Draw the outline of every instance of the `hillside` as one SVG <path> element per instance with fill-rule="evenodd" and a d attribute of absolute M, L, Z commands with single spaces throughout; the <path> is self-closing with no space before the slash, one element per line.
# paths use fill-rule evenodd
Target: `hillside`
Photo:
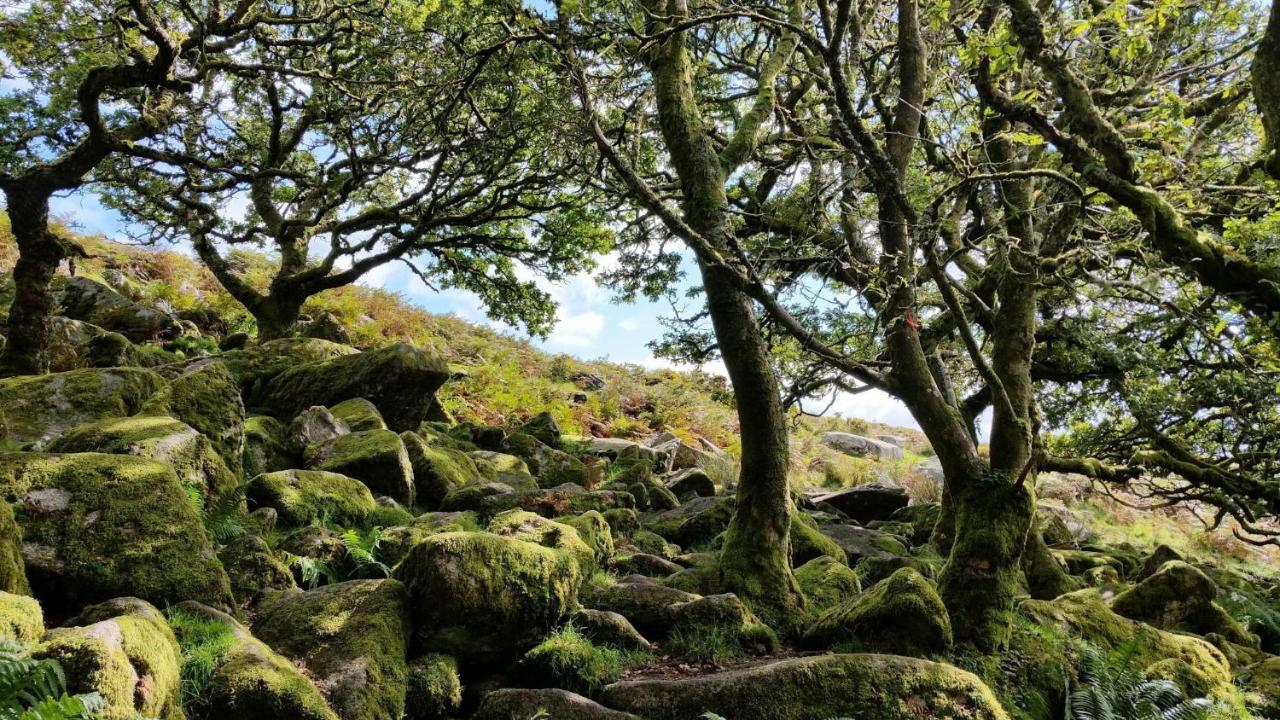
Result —
<path fill-rule="evenodd" d="M 1188 706 L 1185 717 L 1275 717 L 1280 704 L 1280 606 L 1275 549 L 1247 545 L 1224 528 L 1205 532 L 1191 508 L 1134 509 L 1141 499 L 1073 476 L 1041 476 L 1037 520 L 1075 592 L 1021 602 L 1008 652 L 990 656 L 952 643 L 950 622 L 932 584 L 944 559 L 930 541 L 942 491 L 922 434 L 853 419 L 796 417 L 792 425 L 792 564 L 810 605 L 798 617 L 758 617 L 733 595 L 717 592 L 714 559 L 733 512 L 739 444 L 731 393 L 721 377 L 546 354 L 521 338 L 422 310 L 383 290 L 349 286 L 310 302 L 301 337 L 254 344 L 251 321 L 201 266 L 182 254 L 75 236 L 88 255 L 61 279 L 55 374 L 0 380 L 0 484 L 7 500 L 0 518 L 0 635 L 65 668 L 68 693 L 98 693 L 103 718 L 257 718 L 263 706 L 279 717 L 345 720 L 543 717 L 592 720 L 703 718 L 704 698 L 726 698 L 716 714 L 732 720 L 759 718 L 1059 718 L 1074 703 L 1146 692 Z M 0 216 L 0 313 L 7 306 L 14 247 Z M 265 280 L 268 257 L 243 254 L 236 261 Z M 846 451 L 822 437 L 844 432 L 869 443 Z"/>

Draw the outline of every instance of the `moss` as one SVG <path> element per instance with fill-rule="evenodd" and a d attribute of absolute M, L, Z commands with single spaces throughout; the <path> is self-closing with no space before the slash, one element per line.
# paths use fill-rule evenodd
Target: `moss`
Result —
<path fill-rule="evenodd" d="M 101 420 L 76 427 L 48 445 L 48 452 L 61 453 L 90 452 L 133 455 L 171 466 L 185 486 L 196 490 L 208 501 L 221 496 L 238 484 L 237 479 L 207 438 L 182 421 L 167 416 L 136 416 Z"/>
<path fill-rule="evenodd" d="M 1060 628 L 1039 625 L 1020 615 L 1015 621 L 1008 646 L 997 654 L 982 654 L 970 647 L 960 649 L 952 656 L 954 664 L 976 674 L 988 684 L 1009 713 L 1020 720 L 1058 720 L 1062 717 L 1066 690 L 1076 678 L 1078 662 L 1074 656 L 1073 647 L 1077 645 Z"/>
<path fill-rule="evenodd" d="M 685 548 L 693 547 L 707 542 L 727 529 L 734 513 L 735 504 L 732 498 L 722 497 L 694 499 L 674 509 L 646 518 L 644 524 L 646 528 Z"/>
<path fill-rule="evenodd" d="M 31 590 L 26 574 L 22 553 L 22 533 L 15 520 L 13 508 L 9 503 L 0 501 L 0 592 L 22 595 L 29 595 Z"/>
<path fill-rule="evenodd" d="M 804 645 L 817 648 L 835 647 L 921 656 L 946 651 L 952 643 L 951 622 L 946 608 L 932 585 L 915 570 L 907 568 L 900 570 L 861 594 L 850 598 L 818 617 L 804 635 Z"/>
<path fill-rule="evenodd" d="M 391 502 L 377 502 L 373 511 L 366 516 L 361 526 L 365 528 L 401 526 L 410 524 L 415 518 L 414 514 L 398 503 Z"/>
<path fill-rule="evenodd" d="M 637 658 L 616 648 L 598 645 L 582 634 L 576 626 L 570 624 L 553 633 L 524 655 L 520 671 L 528 673 L 529 679 L 539 686 L 550 686 L 590 695 L 607 684 L 616 680 L 627 666 L 635 662 Z"/>
<path fill-rule="evenodd" d="M 1112 610 L 1126 617 L 1147 622 L 1163 629 L 1187 631 L 1202 635 L 1216 633 L 1232 643 L 1257 648 L 1260 642 L 1213 600 L 1219 595 L 1217 585 L 1202 571 L 1180 560 L 1170 560 L 1135 586 L 1117 596 L 1112 603 Z"/>
<path fill-rule="evenodd" d="M 372 402 L 363 398 L 351 398 L 328 408 L 333 416 L 346 424 L 351 431 L 384 430 L 388 429 L 385 421 L 376 407 Z"/>
<path fill-rule="evenodd" d="M 385 580 L 359 580 L 329 585 L 301 593 L 287 594 L 261 608 L 254 626 L 255 634 L 275 650 L 305 666 L 328 696 L 331 706 L 346 720 L 381 720 L 399 717 L 403 714 L 407 680 L 406 656 L 410 630 L 406 590 L 399 581 Z"/>
<path fill-rule="evenodd" d="M 70 626 L 50 631 L 35 653 L 36 657 L 55 659 L 61 663 L 68 679 L 68 692 L 75 693 L 100 692 L 106 704 L 102 720 L 133 720 L 137 715 L 173 720 L 183 717 L 179 695 L 180 661 L 178 644 L 163 615 L 152 606 L 135 598 L 123 598 L 88 608 L 69 622 Z"/>
<path fill-rule="evenodd" d="M 561 518 L 560 522 L 577 529 L 580 538 L 593 550 L 597 564 L 603 564 L 613 557 L 615 549 L 612 532 L 608 523 L 600 512 L 592 510 L 580 515 Z"/>
<path fill-rule="evenodd" d="M 638 509 L 644 511 L 659 511 L 670 510 L 680 507 L 680 502 L 672 492 L 653 477 L 650 465 L 644 462 L 636 462 L 625 467 L 603 488 L 628 492 L 634 497 Z"/>
<path fill-rule="evenodd" d="M 36 376 L 24 376 L 0 380 L 0 441 L 19 446 L 29 444 L 38 449 L 70 428 L 102 418 L 130 416 L 141 410 L 146 400 L 163 387 L 164 379 L 154 372 L 138 368 L 115 368 L 111 369 L 88 369 Z"/>
<path fill-rule="evenodd" d="M 779 643 L 776 634 L 756 617 L 746 605 L 732 593 L 704 597 L 673 605 L 671 609 L 671 629 L 664 645 L 668 652 L 697 661 L 721 660 L 744 654 L 766 654 L 776 650 Z"/>
<path fill-rule="evenodd" d="M 192 598 L 222 605 L 232 600 L 228 582 L 192 501 L 171 469 L 154 462 L 130 456 L 85 453 L 67 455 L 0 453 L 0 489 L 7 498 L 22 500 L 14 509 L 24 533 L 24 556 L 28 576 L 38 595 L 52 603 L 72 607 L 119 596 L 136 596 L 155 603 L 170 603 Z"/>
<path fill-rule="evenodd" d="M 0 641 L 28 645 L 40 639 L 44 635 L 43 614 L 40 604 L 36 599 L 23 595 L 0 591 Z"/>
<path fill-rule="evenodd" d="M 375 495 L 385 495 L 411 507 L 414 503 L 414 482 L 413 470 L 404 444 L 396 434 L 388 430 L 373 430 L 343 435 L 308 449 L 307 460 L 309 468 L 343 474 L 363 482 Z"/>
<path fill-rule="evenodd" d="M 202 365 L 175 378 L 145 403 L 141 414 L 171 416 L 189 425 L 209 440 L 218 456 L 222 458 L 234 476 L 239 477 L 244 471 L 242 460 L 245 447 L 245 409 L 236 381 L 224 363 L 214 362 Z"/>
<path fill-rule="evenodd" d="M 820 614 L 861 592 L 861 583 L 857 574 L 847 566 L 828 556 L 823 555 L 815 558 L 795 569 L 795 577 L 807 600 L 807 609 L 814 614 Z"/>
<path fill-rule="evenodd" d="M 479 659 L 499 657 L 526 647 L 526 643 L 559 622 L 574 606 L 582 578 L 577 561 L 569 554 L 512 538 L 473 532 L 452 532 L 432 536 L 415 547 L 396 569 L 395 575 L 408 585 L 420 649 L 442 651 L 460 658 Z"/>
<path fill-rule="evenodd" d="M 791 516 L 790 532 L 791 562 L 793 566 L 800 566 L 818 557 L 826 556 L 842 564 L 847 564 L 847 555 L 840 546 L 817 530 L 816 524 L 808 515 L 794 511 Z"/>
<path fill-rule="evenodd" d="M 245 445 L 242 464 L 245 477 L 253 477 L 260 474 L 287 469 L 291 465 L 285 443 L 285 428 L 277 419 L 266 416 L 252 416 L 245 420 Z"/>
<path fill-rule="evenodd" d="M 176 610 L 201 619 L 218 623 L 231 631 L 230 641 L 224 635 L 213 633 L 215 645 L 208 661 L 213 667 L 204 684 L 204 711 L 194 716 L 198 720 L 338 720 L 338 716 L 329 708 L 322 694 L 293 664 L 253 636 L 230 616 L 196 603 L 182 603 Z M 186 632 L 192 623 L 175 621 L 185 649 L 185 663 L 202 662 L 207 655 L 200 653 L 199 638 L 209 638 L 211 634 L 205 625 L 197 635 Z"/>
<path fill-rule="evenodd" d="M 641 530 L 637 512 L 631 507 L 620 507 L 601 511 L 605 519 L 609 524 L 614 535 L 631 535 Z"/>
<path fill-rule="evenodd" d="M 397 432 L 417 428 L 426 417 L 435 393 L 451 375 L 448 367 L 435 355 L 402 343 L 351 355 L 344 355 L 328 360 L 289 367 L 263 386 L 255 396 L 258 401 L 271 408 L 277 417 L 292 417 L 305 408 L 315 405 L 331 406 L 351 398 L 366 398 L 377 407 L 388 427 Z"/>
<path fill-rule="evenodd" d="M 252 507 L 270 507 L 276 509 L 281 527 L 297 527 L 307 525 L 323 517 L 341 525 L 359 525 L 378 507 L 369 489 L 357 480 L 338 473 L 322 471 L 287 470 L 259 475 L 249 482 L 246 494 Z"/>
<path fill-rule="evenodd" d="M 449 493 L 475 483 L 481 482 L 483 477 L 474 460 L 463 451 L 449 447 L 432 447 L 416 432 L 403 432 L 400 436 L 404 444 L 413 471 L 416 501 L 422 508 L 434 510 L 438 508 Z"/>
<path fill-rule="evenodd" d="M 648 554 L 670 560 L 676 559 L 680 552 L 680 548 L 668 542 L 659 535 L 647 530 L 637 530 L 630 535 L 629 540 L 630 544 Z"/>
<path fill-rule="evenodd" d="M 270 591 L 282 591 L 296 589 L 295 581 L 291 570 L 270 548 L 262 538 L 252 535 L 247 535 L 230 543 L 219 551 L 219 557 L 230 579 L 232 592 L 242 605 L 258 599 Z"/>
<path fill-rule="evenodd" d="M 594 548 L 583 541 L 577 530 L 573 526 L 544 518 L 532 512 L 511 509 L 496 516 L 490 522 L 488 528 L 489 532 L 506 537 L 511 537 L 561 551 L 573 557 L 577 562 L 583 577 L 592 573 L 597 566 L 596 554 Z"/>
<path fill-rule="evenodd" d="M 860 654 L 794 658 L 685 679 L 669 680 L 656 679 L 617 683 L 604 689 L 600 698 L 605 705 L 653 720 L 687 720 L 711 712 L 736 720 L 799 720 L 840 717 L 886 720 L 1004 720 L 1008 717 L 991 692 L 976 676 L 950 665 L 918 659 L 884 655 Z"/>
<path fill-rule="evenodd" d="M 408 667 L 408 687 L 406 697 L 406 719 L 411 720 L 442 720 L 456 715 L 461 708 L 463 697 L 458 665 L 455 659 L 447 655 L 429 654 L 412 660 Z"/>
<path fill-rule="evenodd" d="M 628 578 L 617 582 L 594 582 L 583 589 L 582 604 L 590 608 L 614 612 L 623 616 L 647 637 L 654 638 L 662 637 L 670 631 L 673 614 L 673 606 L 697 599 L 697 595 L 679 589 L 657 584 L 651 581 L 639 582 Z"/>
<path fill-rule="evenodd" d="M 1247 669 L 1242 675 L 1241 680 L 1249 708 L 1259 717 L 1280 717 L 1280 657 L 1272 657 Z"/>

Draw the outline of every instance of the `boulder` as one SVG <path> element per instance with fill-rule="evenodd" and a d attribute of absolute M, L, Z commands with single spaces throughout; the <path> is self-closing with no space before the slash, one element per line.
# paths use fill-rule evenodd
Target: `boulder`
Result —
<path fill-rule="evenodd" d="M 882 434 L 876 436 L 876 439 L 882 442 L 902 448 L 905 448 L 907 444 L 907 439 L 901 436 L 895 435 Z"/>
<path fill-rule="evenodd" d="M 236 600 L 243 604 L 256 601 L 268 593 L 295 590 L 297 586 L 291 570 L 271 549 L 263 539 L 256 535 L 246 535 L 229 543 L 218 551 L 218 555 L 230 579 L 231 588 Z"/>
<path fill-rule="evenodd" d="M 774 632 L 760 621 L 737 596 L 731 593 L 701 597 L 685 602 L 675 604 L 670 607 L 671 617 L 668 645 L 691 648 L 699 652 L 705 652 L 706 641 L 711 638 L 719 645 L 744 654 L 765 654 L 777 649 L 778 639 Z"/>
<path fill-rule="evenodd" d="M 61 665 L 67 678 L 67 691 L 71 694 L 98 692 L 106 704 L 100 716 L 104 720 L 133 720 L 139 716 L 176 720 L 183 717 L 179 688 L 181 659 L 178 643 L 164 616 L 152 605 L 136 598 L 125 597 L 88 607 L 64 626 L 50 631 L 34 653 L 36 658 L 57 660 Z"/>
<path fill-rule="evenodd" d="M 609 569 L 622 575 L 634 574 L 657 578 L 667 577 L 683 570 L 682 566 L 661 557 L 645 553 L 627 553 L 614 558 L 608 565 Z"/>
<path fill-rule="evenodd" d="M 1141 581 L 1153 575 L 1167 563 L 1171 561 L 1185 561 L 1185 557 L 1180 552 L 1166 544 L 1161 543 L 1143 560 L 1143 567 L 1135 580 Z"/>
<path fill-rule="evenodd" d="M 594 586 L 584 590 L 582 601 L 586 607 L 614 612 L 623 616 L 647 637 L 663 637 L 670 629 L 673 616 L 673 606 L 697 599 L 697 595 L 657 584 L 647 578 L 628 576 L 615 583 L 604 587 Z"/>
<path fill-rule="evenodd" d="M 513 433 L 505 438 L 501 446 L 502 451 L 523 459 L 529 470 L 537 479 L 538 486 L 548 488 L 567 483 L 572 483 L 581 485 L 587 483 L 587 468 L 581 460 L 563 451 L 550 446 L 531 435 L 520 433 Z"/>
<path fill-rule="evenodd" d="M 234 475 L 238 477 L 243 473 L 242 459 L 246 440 L 245 422 L 246 414 L 238 385 L 224 362 L 212 362 L 186 371 L 171 380 L 145 403 L 140 414 L 172 417 L 185 423 L 206 437 Z"/>
<path fill-rule="evenodd" d="M 161 605 L 194 599 L 216 604 L 230 603 L 231 597 L 227 579 L 195 507 L 173 471 L 164 465 L 132 456 L 85 453 L 64 455 L 29 453 L 0 453 L 0 493 L 18 499 L 14 509 L 23 533 L 22 551 L 27 573 L 37 597 L 58 608 L 76 608 L 95 601 L 132 595 Z"/>
<path fill-rule="evenodd" d="M 380 349 L 292 367 L 281 372 L 261 391 L 260 400 L 278 416 L 291 417 L 301 410 L 314 405 L 330 406 L 352 398 L 366 398 L 376 406 L 389 428 L 398 432 L 417 428 L 424 419 L 436 392 L 451 375 L 442 359 L 408 344 L 397 344 Z"/>
<path fill-rule="evenodd" d="M 386 495 L 405 505 L 413 506 L 415 501 L 413 469 L 405 446 L 399 436 L 389 430 L 371 430 L 343 435 L 310 447 L 306 453 L 306 462 L 309 469 L 320 470 L 343 474 L 361 481 L 376 495 Z"/>
<path fill-rule="evenodd" d="M 597 564 L 603 564 L 615 555 L 615 546 L 612 535 L 612 531 L 607 521 L 599 511 L 591 510 L 580 515 L 561 517 L 559 521 L 574 528 L 580 537 L 593 551 Z"/>
<path fill-rule="evenodd" d="M 407 585 L 419 649 L 449 653 L 462 660 L 480 660 L 514 656 L 567 616 L 574 607 L 581 578 L 577 560 L 568 553 L 512 538 L 477 532 L 451 532 L 432 536 L 415 546 L 396 569 L 395 576 Z"/>
<path fill-rule="evenodd" d="M 139 412 L 147 400 L 164 386 L 164 379 L 155 372 L 139 368 L 113 368 L 109 369 L 88 369 L 44 375 L 0 379 L 0 439 L 11 445 L 28 446 L 37 451 L 69 429 L 96 420 L 129 416 Z"/>
<path fill-rule="evenodd" d="M 133 364 L 132 344 L 123 335 L 109 332 L 92 324 L 60 316 L 55 316 L 50 319 L 50 335 L 46 350 L 50 371 L 61 372 L 89 367 L 118 367 Z M 99 340 L 107 336 L 111 337 L 110 341 Z M 106 351 L 109 346 L 114 351 Z"/>
<path fill-rule="evenodd" d="M 716 495 L 716 489 L 714 483 L 709 475 L 699 467 L 692 467 L 677 472 L 663 479 L 666 488 L 679 498 L 685 500 L 694 497 L 711 497 Z"/>
<path fill-rule="evenodd" d="M 625 617 L 617 612 L 580 608 L 572 616 L 571 620 L 584 634 L 595 642 L 630 650 L 649 651 L 653 646 L 635 628 Z"/>
<path fill-rule="evenodd" d="M 253 628 L 256 635 L 282 655 L 305 667 L 328 697 L 330 705 L 343 720 L 380 720 L 400 717 L 404 710 L 408 675 L 406 663 L 408 641 L 411 635 L 405 587 L 395 579 L 359 580 L 329 585 L 304 592 L 281 595 L 262 608 Z"/>
<path fill-rule="evenodd" d="M 815 613 L 820 613 L 846 601 L 861 592 L 861 583 L 856 573 L 846 565 L 827 556 L 818 556 L 795 569 L 796 580 L 805 596 L 810 610 Z"/>
<path fill-rule="evenodd" d="M 236 487 L 238 480 L 206 437 L 188 425 L 171 417 L 152 416 L 100 420 L 76 427 L 50 443 L 46 449 L 53 453 L 99 453 L 131 455 L 151 460 L 172 468 L 185 487 L 196 489 L 208 504 Z"/>
<path fill-rule="evenodd" d="M 339 358 L 359 354 L 358 350 L 347 345 L 320 339 L 300 337 L 292 337 L 272 340 L 225 353 L 222 357 L 244 391 L 246 400 L 251 406 L 260 407 L 269 391 L 271 382 L 274 378 L 291 369 L 320 364 Z M 328 402 L 322 401 L 297 404 L 292 412 L 282 413 L 281 417 L 292 417 L 299 411 L 313 405 L 327 405 L 347 398 L 338 398 Z M 358 392 L 349 397 L 361 396 Z"/>
<path fill-rule="evenodd" d="M 870 457 L 880 460 L 899 460 L 904 457 L 903 448 L 897 445 L 850 433 L 832 431 L 823 433 L 822 442 L 829 447 L 851 456 L 860 457 Z"/>
<path fill-rule="evenodd" d="M 1280 657 L 1273 656 L 1250 667 L 1243 673 L 1241 679 L 1249 709 L 1258 717 L 1263 718 L 1280 717 Z"/>
<path fill-rule="evenodd" d="M 176 319 L 161 311 L 136 302 L 101 283 L 82 276 L 68 277 L 62 284 L 59 301 L 60 315 L 87 322 L 124 335 L 134 342 L 152 341 L 180 335 L 180 328 Z"/>
<path fill-rule="evenodd" d="M 908 505 L 910 499 L 905 489 L 877 484 L 869 484 L 813 497 L 814 504 L 827 504 L 860 524 L 881 520 L 888 520 L 895 512 Z"/>
<path fill-rule="evenodd" d="M 388 430 L 386 423 L 378 409 L 372 402 L 364 398 L 351 398 L 329 408 L 333 417 L 342 422 L 352 431 L 357 432 L 371 430 Z"/>
<path fill-rule="evenodd" d="M 418 433 L 407 431 L 399 435 L 407 452 L 413 472 L 416 502 L 423 508 L 437 509 L 449 493 L 475 483 L 482 482 L 482 476 L 475 462 L 464 452 L 455 448 L 432 446 Z"/>
<path fill-rule="evenodd" d="M 826 556 L 842 564 L 848 563 L 846 552 L 835 541 L 822 534 L 811 517 L 803 512 L 793 512 L 791 516 L 790 531 L 791 563 L 793 567 L 801 565 L 817 557 Z"/>
<path fill-rule="evenodd" d="M 405 719 L 410 720 L 441 720 L 457 716 L 463 701 L 462 686 L 458 665 L 455 659 L 447 655 L 429 654 L 413 659 L 408 666 L 408 678 L 405 705 Z"/>
<path fill-rule="evenodd" d="M 1218 592 L 1217 585 L 1202 571 L 1180 560 L 1170 560 L 1162 565 L 1157 571 L 1131 588 L 1116 596 L 1112 603 L 1112 609 L 1117 613 L 1128 618 L 1149 623 L 1162 629 L 1187 631 L 1202 635 L 1215 633 L 1234 643 L 1247 647 L 1257 648 L 1260 642 L 1215 602 Z"/>
<path fill-rule="evenodd" d="M 243 474 L 247 477 L 253 477 L 259 474 L 287 469 L 292 465 L 286 445 L 285 428 L 279 421 L 268 416 L 251 416 L 245 420 L 245 447 L 243 455 Z"/>
<path fill-rule="evenodd" d="M 250 481 L 246 490 L 246 496 L 251 508 L 269 507 L 276 511 L 279 522 L 285 527 L 298 527 L 308 525 L 323 517 L 344 526 L 361 524 L 377 507 L 373 495 L 365 485 L 356 479 L 338 473 L 323 471 L 287 470 L 259 475 Z"/>
<path fill-rule="evenodd" d="M 325 311 L 315 318 L 299 325 L 298 334 L 303 337 L 320 339 L 343 344 L 351 344 L 351 338 L 341 321 L 334 313 Z"/>
<path fill-rule="evenodd" d="M 308 447 L 325 443 L 350 433 L 351 429 L 346 422 L 336 417 L 329 409 L 322 406 L 314 406 L 300 412 L 290 423 L 284 436 L 285 450 L 294 455 L 300 457 L 305 453 Z"/>
<path fill-rule="evenodd" d="M 946 651 L 952 645 L 952 632 L 949 615 L 934 586 L 913 569 L 904 568 L 862 593 L 849 598 L 821 615 L 810 625 L 803 638 L 804 645 L 813 648 L 835 648 L 887 652 L 903 655 L 925 656 Z"/>
<path fill-rule="evenodd" d="M 649 530 L 681 546 L 688 547 L 705 543 L 726 530 L 734 512 L 734 500 L 730 497 L 696 498 L 670 510 L 646 516 L 641 523 Z"/>
<path fill-rule="evenodd" d="M 637 509 L 644 511 L 662 511 L 678 508 L 681 504 L 675 494 L 655 478 L 650 465 L 644 462 L 634 462 L 623 469 L 616 477 L 602 488 L 606 490 L 621 491 L 631 494 L 635 499 Z"/>
<path fill-rule="evenodd" d="M 575 559 L 583 577 L 589 576 L 597 567 L 595 551 L 581 539 L 576 529 L 569 525 L 554 521 L 528 511 L 518 510 L 511 510 L 499 514 L 490 521 L 488 531 L 496 535 L 518 539 L 556 550 L 569 555 Z"/>
<path fill-rule="evenodd" d="M 22 595 L 30 595 L 31 589 L 26 574 L 23 556 L 22 532 L 16 521 L 12 505 L 6 502 L 0 501 L 0 592 Z"/>
<path fill-rule="evenodd" d="M 331 572 L 308 577 L 308 568 L 291 560 L 289 564 L 298 584 L 308 587 L 313 587 L 338 580 L 349 575 L 355 568 L 353 560 L 348 552 L 341 534 L 328 528 L 317 525 L 310 525 L 295 530 L 286 535 L 277 543 L 276 548 L 286 554 L 318 561 Z"/>
<path fill-rule="evenodd" d="M 820 533 L 830 539 L 843 550 L 850 565 L 856 565 L 861 559 L 869 557 L 895 557 L 909 555 L 909 550 L 902 540 L 892 535 L 872 529 L 842 524 L 820 525 Z"/>
<path fill-rule="evenodd" d="M 785 659 L 734 670 L 681 679 L 650 679 L 619 682 L 604 688 L 599 699 L 606 705 L 654 720 L 687 720 L 711 713 L 735 720 L 812 720 L 841 717 L 863 720 L 1004 720 L 1008 717 L 988 687 L 972 674 L 946 664 L 899 656 L 866 654 L 841 654 Z"/>
<path fill-rule="evenodd" d="M 634 504 L 634 499 L 629 493 L 606 490 L 588 491 L 577 485 L 568 484 L 552 489 L 514 490 L 502 483 L 483 483 L 464 488 L 449 494 L 441 505 L 441 510 L 452 511 L 473 511 L 482 516 L 489 517 L 509 509 L 523 509 L 553 518 L 568 514 L 577 514 L 590 511 L 604 512 L 618 508 L 631 508 Z"/>
<path fill-rule="evenodd" d="M 520 432 L 531 436 L 543 443 L 554 448 L 559 446 L 562 432 L 558 423 L 550 412 L 544 411 L 537 415 L 520 427 Z"/>
<path fill-rule="evenodd" d="M 29 596 L 4 592 L 0 592 L 0 642 L 30 645 L 41 639 L 45 632 L 42 609 L 38 601 Z"/>
<path fill-rule="evenodd" d="M 922 545 L 929 540 L 941 514 L 941 506 L 937 503 L 925 503 L 904 507 L 894 512 L 889 518 L 888 523 L 896 523 L 901 530 L 902 536 L 907 539 L 912 546 Z"/>
<path fill-rule="evenodd" d="M 603 707 L 587 698 L 566 690 L 547 688 L 543 689 L 501 689 L 487 694 L 471 720 L 509 720 L 513 718 L 538 717 L 553 718 L 557 720 L 643 720 L 637 716 Z"/>
<path fill-rule="evenodd" d="M 176 605 L 175 612 L 198 621 L 199 636 L 192 637 L 190 642 L 200 641 L 201 636 L 213 635 L 226 648 L 215 654 L 214 668 L 208 679 L 204 705 L 209 709 L 206 717 L 230 720 L 339 720 L 318 689 L 297 667 L 254 636 L 229 615 L 196 603 L 187 602 Z M 175 625 L 185 644 L 189 642 L 183 631 L 184 623 L 177 620 Z"/>

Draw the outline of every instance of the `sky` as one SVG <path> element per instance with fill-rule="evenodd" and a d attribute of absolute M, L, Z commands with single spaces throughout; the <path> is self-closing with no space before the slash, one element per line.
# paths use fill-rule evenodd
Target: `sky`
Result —
<path fill-rule="evenodd" d="M 399 292 L 408 302 L 432 312 L 456 315 L 471 322 L 488 325 L 530 340 L 536 346 L 553 353 L 563 353 L 586 360 L 602 359 L 622 363 L 630 363 L 649 368 L 682 367 L 655 356 L 647 344 L 660 338 L 664 330 L 658 319 L 673 315 L 670 304 L 643 299 L 627 304 L 616 303 L 611 290 L 598 284 L 591 274 L 579 274 L 557 284 L 539 279 L 539 285 L 553 297 L 558 307 L 555 329 L 545 338 L 530 337 L 518 329 L 487 319 L 480 299 L 470 291 L 451 289 L 437 291 L 427 287 L 402 264 L 389 264 L 366 274 L 361 284 Z M 52 213 L 79 231 L 119 239 L 124 236 L 124 221 L 118 213 L 102 205 L 90 189 L 54 199 Z M 841 394 L 831 408 L 831 413 L 911 428 L 917 427 L 903 404 L 876 390 L 855 395 Z M 725 374 L 718 360 L 701 368 L 709 372 Z M 815 411 L 825 407 L 827 402 L 815 402 L 807 407 Z M 602 263 L 605 267 L 614 260 L 607 256 Z"/>

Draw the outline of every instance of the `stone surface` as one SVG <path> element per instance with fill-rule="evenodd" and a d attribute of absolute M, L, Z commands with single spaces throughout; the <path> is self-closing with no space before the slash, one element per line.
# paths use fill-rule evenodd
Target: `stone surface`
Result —
<path fill-rule="evenodd" d="M 858 457 L 870 457 L 881 460 L 901 460 L 904 456 L 902 447 L 878 440 L 850 433 L 832 431 L 823 433 L 822 438 L 823 444 L 846 454 Z"/>
<path fill-rule="evenodd" d="M 887 520 L 897 511 L 907 506 L 910 499 L 905 489 L 877 484 L 870 484 L 812 497 L 814 503 L 829 505 L 859 523 L 864 524 L 872 521 Z"/>

